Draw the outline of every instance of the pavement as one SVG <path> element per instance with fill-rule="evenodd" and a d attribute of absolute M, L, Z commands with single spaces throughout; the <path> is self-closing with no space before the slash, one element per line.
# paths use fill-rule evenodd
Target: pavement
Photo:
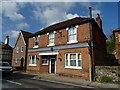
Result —
<path fill-rule="evenodd" d="M 31 79 L 34 79 L 46 81 L 58 83 L 63 84 L 71 85 L 76 86 L 78 86 L 87 87 L 85 86 L 89 87 L 87 86 L 91 87 L 102 88 L 107 88 L 116 89 L 120 90 L 120 85 L 119 84 L 109 83 L 104 83 L 96 82 L 92 82 L 78 78 L 74 78 L 62 76 L 60 76 L 56 74 L 31 74 L 33 75 L 35 76 Z M 19 73 L 30 74 L 32 73 L 21 72 Z"/>

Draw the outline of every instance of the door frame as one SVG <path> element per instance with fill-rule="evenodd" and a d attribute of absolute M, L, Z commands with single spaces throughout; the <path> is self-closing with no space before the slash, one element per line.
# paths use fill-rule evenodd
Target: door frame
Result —
<path fill-rule="evenodd" d="M 54 69 L 55 67 L 54 74 L 56 74 L 56 58 L 50 58 L 49 70 L 49 73 L 51 73 L 51 59 L 55 59 L 55 66 Z"/>

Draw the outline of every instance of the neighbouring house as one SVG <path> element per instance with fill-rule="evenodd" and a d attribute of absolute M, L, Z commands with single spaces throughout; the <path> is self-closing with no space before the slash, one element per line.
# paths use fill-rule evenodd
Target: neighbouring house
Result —
<path fill-rule="evenodd" d="M 94 70 L 94 66 L 97 65 L 105 65 L 107 62 L 106 55 L 107 57 L 106 44 L 106 39 L 107 39 L 102 29 L 102 22 L 98 13 L 95 21 L 93 18 L 86 18 L 78 17 L 68 20 L 49 26 L 33 34 L 29 37 L 28 44 L 28 50 L 27 67 L 26 71 L 28 72 L 35 73 L 45 73 L 47 74 L 52 73 L 60 75 L 64 75 L 76 77 L 80 77 L 90 81 L 92 73 Z"/>
<path fill-rule="evenodd" d="M 11 66 L 12 60 L 12 53 L 13 49 L 9 44 L 9 36 L 6 36 L 5 42 L 4 43 L 2 42 L 0 46 L 0 61 L 5 61 L 9 63 Z"/>
<path fill-rule="evenodd" d="M 113 53 L 116 57 L 117 61 L 118 59 L 118 64 L 120 64 L 120 28 L 113 30 L 113 36 L 114 34 L 116 48 Z"/>
<path fill-rule="evenodd" d="M 23 70 L 27 69 L 25 68 L 26 66 L 27 56 L 28 42 L 28 37 L 32 34 L 29 32 L 25 32 L 27 31 L 20 30 L 19 34 L 13 49 L 12 63 L 12 66 L 18 70 Z"/>

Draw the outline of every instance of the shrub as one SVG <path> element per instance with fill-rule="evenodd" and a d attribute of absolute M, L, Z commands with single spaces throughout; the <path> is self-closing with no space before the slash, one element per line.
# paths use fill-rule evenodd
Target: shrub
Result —
<path fill-rule="evenodd" d="M 103 76 L 100 78 L 101 83 L 102 82 L 113 82 L 111 77 Z"/>

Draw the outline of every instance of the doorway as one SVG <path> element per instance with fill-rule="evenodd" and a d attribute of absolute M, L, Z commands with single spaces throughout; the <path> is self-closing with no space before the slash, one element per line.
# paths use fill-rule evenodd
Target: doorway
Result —
<path fill-rule="evenodd" d="M 55 73 L 55 59 L 52 58 L 51 61 L 51 73 Z"/>

